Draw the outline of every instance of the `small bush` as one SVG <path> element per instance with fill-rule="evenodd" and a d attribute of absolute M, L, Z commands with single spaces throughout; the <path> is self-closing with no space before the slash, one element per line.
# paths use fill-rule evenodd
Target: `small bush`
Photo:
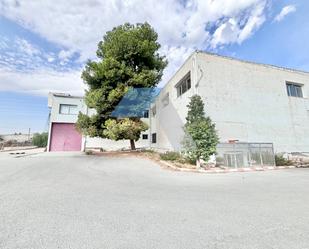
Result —
<path fill-rule="evenodd" d="M 167 152 L 160 154 L 160 158 L 163 160 L 169 161 L 173 161 L 177 160 L 181 157 L 179 153 L 177 152 Z"/>
<path fill-rule="evenodd" d="M 294 163 L 290 160 L 285 159 L 282 155 L 275 155 L 275 162 L 276 166 L 289 166 L 293 164 Z"/>
<path fill-rule="evenodd" d="M 187 164 L 194 165 L 196 164 L 196 160 L 193 159 L 188 157 L 182 156 L 178 158 L 177 161 L 178 162 L 182 164 Z"/>
<path fill-rule="evenodd" d="M 45 147 L 47 146 L 48 138 L 48 133 L 46 132 L 42 133 L 38 133 L 34 134 L 32 141 L 32 143 L 34 146 L 41 147 Z"/>
<path fill-rule="evenodd" d="M 89 150 L 88 150 L 84 152 L 86 153 L 84 154 L 89 155 L 93 155 L 93 151 Z"/>

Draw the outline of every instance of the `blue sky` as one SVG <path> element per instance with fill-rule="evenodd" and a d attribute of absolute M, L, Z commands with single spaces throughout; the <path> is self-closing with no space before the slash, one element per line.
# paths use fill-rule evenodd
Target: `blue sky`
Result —
<path fill-rule="evenodd" d="M 98 0 L 75 0 L 73 5 L 71 1 L 59 1 L 56 5 L 53 0 L 37 1 L 20 0 L 16 1 L 0 0 L 0 133 L 27 132 L 29 127 L 33 131 L 45 131 L 48 116 L 47 95 L 49 91 L 66 92 L 76 95 L 82 95 L 85 88 L 80 78 L 81 71 L 87 59 L 94 59 L 96 47 L 105 32 L 124 22 L 134 23 L 148 21 L 159 34 L 159 41 L 162 45 L 160 53 L 167 56 L 170 63 L 159 86 L 163 86 L 182 63 L 195 49 L 203 50 L 247 60 L 309 71 L 309 48 L 308 44 L 309 32 L 309 2 L 304 0 L 209 0 L 163 1 L 159 3 L 155 0 L 134 0 L 128 1 L 112 0 L 108 1 Z"/>

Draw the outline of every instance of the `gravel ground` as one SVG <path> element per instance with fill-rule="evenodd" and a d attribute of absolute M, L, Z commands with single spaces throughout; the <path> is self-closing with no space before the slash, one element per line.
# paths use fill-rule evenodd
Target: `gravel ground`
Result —
<path fill-rule="evenodd" d="M 48 249 L 63 248 L 82 249 L 145 248 L 176 249 L 206 248 L 247 249 L 256 248 L 309 249 L 309 169 L 296 169 L 260 172 L 219 174 L 215 175 L 178 172 L 162 169 L 153 162 L 140 158 L 128 158 L 85 156 L 78 154 L 45 153 L 39 155 L 17 158 L 6 156 L 0 157 L 0 248 L 9 249 L 13 248 L 32 249 L 41 248 Z"/>

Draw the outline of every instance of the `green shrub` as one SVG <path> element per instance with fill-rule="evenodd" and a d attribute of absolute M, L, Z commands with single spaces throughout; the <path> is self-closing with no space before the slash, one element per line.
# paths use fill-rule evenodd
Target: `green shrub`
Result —
<path fill-rule="evenodd" d="M 196 161 L 194 159 L 181 155 L 182 156 L 178 158 L 177 161 L 178 162 L 182 164 L 188 164 L 195 165 L 196 163 Z"/>
<path fill-rule="evenodd" d="M 219 138 L 216 130 L 215 125 L 209 117 L 205 116 L 204 105 L 203 99 L 198 95 L 193 95 L 190 99 L 190 103 L 187 105 L 188 109 L 186 120 L 184 127 L 184 137 L 182 142 L 183 148 L 183 152 L 188 159 L 189 157 L 191 161 L 195 160 L 197 169 L 201 166 L 201 160 L 208 161 L 210 157 L 216 153 L 216 147 L 219 142 Z"/>
<path fill-rule="evenodd" d="M 288 166 L 293 164 L 294 163 L 290 160 L 285 159 L 282 155 L 275 155 L 275 162 L 276 166 Z"/>
<path fill-rule="evenodd" d="M 93 155 L 93 151 L 89 150 L 88 150 L 84 152 L 86 153 L 84 154 L 89 155 Z"/>
<path fill-rule="evenodd" d="M 48 133 L 46 132 L 42 132 L 44 133 L 35 133 L 32 140 L 32 144 L 35 146 L 40 147 L 45 147 L 47 146 L 48 138 Z"/>
<path fill-rule="evenodd" d="M 181 157 L 179 153 L 177 152 L 167 152 L 160 154 L 160 158 L 163 160 L 169 161 L 173 161 L 177 160 Z"/>

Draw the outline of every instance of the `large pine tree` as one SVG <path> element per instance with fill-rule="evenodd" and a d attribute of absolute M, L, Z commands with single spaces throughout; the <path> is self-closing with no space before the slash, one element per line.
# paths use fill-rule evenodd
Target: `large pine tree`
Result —
<path fill-rule="evenodd" d="M 83 133 L 88 136 L 107 138 L 115 140 L 126 139 L 130 140 L 131 149 L 135 149 L 135 142 L 140 136 L 141 132 L 146 130 L 147 126 L 141 121 L 139 117 L 125 117 L 125 119 L 117 119 L 111 115 L 125 94 L 132 88 L 154 88 L 162 78 L 163 71 L 167 64 L 165 57 L 160 56 L 158 52 L 160 45 L 157 41 L 158 35 L 151 26 L 147 23 L 132 25 L 127 23 L 114 28 L 105 35 L 98 45 L 97 54 L 98 59 L 94 61 L 88 61 L 82 74 L 82 79 L 88 87 L 85 98 L 87 106 L 96 110 L 96 114 L 90 116 L 80 113 L 78 118 L 77 127 Z"/>

